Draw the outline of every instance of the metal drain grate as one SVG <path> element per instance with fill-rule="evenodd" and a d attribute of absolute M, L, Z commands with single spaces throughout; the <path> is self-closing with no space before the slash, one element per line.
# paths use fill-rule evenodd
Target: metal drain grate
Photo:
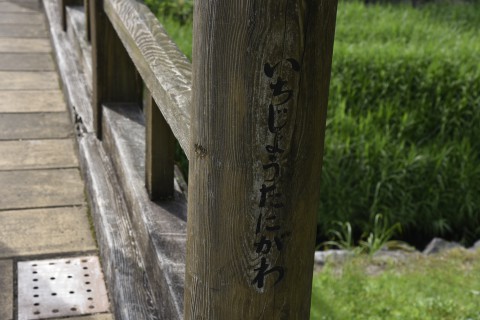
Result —
<path fill-rule="evenodd" d="M 41 319 L 106 312 L 109 307 L 107 294 L 98 258 L 93 256 L 64 259 L 45 260 L 18 262 L 18 320 Z"/>

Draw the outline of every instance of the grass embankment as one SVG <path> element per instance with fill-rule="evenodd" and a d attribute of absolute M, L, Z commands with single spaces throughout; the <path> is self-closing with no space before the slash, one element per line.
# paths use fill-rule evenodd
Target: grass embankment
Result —
<path fill-rule="evenodd" d="M 393 223 L 400 222 L 404 230 L 403 239 L 420 247 L 436 235 L 469 244 L 480 237 L 480 132 L 480 35 L 480 5 L 431 5 L 415 9 L 408 6 L 365 6 L 360 2 L 340 1 L 338 13 L 326 138 L 324 163 L 318 219 L 320 235 L 325 236 L 335 220 L 350 221 L 357 239 L 362 232 L 369 232 L 373 215 L 380 213 Z M 191 15 L 180 24 L 173 18 L 160 18 L 167 30 L 183 52 L 191 59 L 192 28 Z"/>
<path fill-rule="evenodd" d="M 311 320 L 341 320 L 345 319 L 364 320 L 378 320 L 382 319 L 395 320 L 476 320 L 480 319 L 480 250 L 475 253 L 456 249 L 439 255 L 427 257 L 422 256 L 394 265 L 380 265 L 383 271 L 370 275 L 371 266 L 376 264 L 367 256 L 354 258 L 342 267 L 327 264 L 326 268 L 321 272 L 314 275 L 311 315 Z"/>

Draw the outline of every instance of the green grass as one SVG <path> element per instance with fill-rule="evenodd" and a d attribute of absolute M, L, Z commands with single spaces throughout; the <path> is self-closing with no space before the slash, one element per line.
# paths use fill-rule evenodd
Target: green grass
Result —
<path fill-rule="evenodd" d="M 467 319 L 476 320 L 480 319 L 480 250 L 475 253 L 458 250 L 453 250 L 444 254 L 428 258 L 423 256 L 411 260 L 405 263 L 385 265 L 377 264 L 383 271 L 374 275 L 370 275 L 366 272 L 367 266 L 376 265 L 368 258 L 360 257 L 350 261 L 343 268 L 333 265 L 329 265 L 323 270 L 314 275 L 311 315 L 311 320 L 342 320 L 346 319 L 359 320 L 375 320 L 379 319 L 398 320 L 446 320 Z"/>
<path fill-rule="evenodd" d="M 188 58 L 191 62 L 192 52 L 193 10 L 193 0 L 145 0 L 145 3 L 156 16 L 164 27 L 171 38 L 172 38 L 179 48 Z"/>
<path fill-rule="evenodd" d="M 350 221 L 356 240 L 364 232 L 369 232 L 369 221 L 379 212 L 393 223 L 401 223 L 403 231 L 402 239 L 421 247 L 436 235 L 469 244 L 480 237 L 480 112 L 480 3 L 429 5 L 416 9 L 409 6 L 365 6 L 360 1 L 339 1 L 326 136 L 324 163 L 318 218 L 320 241 L 324 241 L 333 221 Z M 191 60 L 192 19 L 182 20 L 182 24 L 170 17 L 159 16 L 161 21 L 180 48 Z M 177 1 L 182 11 L 189 2 Z M 169 0 L 169 9 L 175 1 Z M 184 161 L 184 172 L 188 164 Z"/>
<path fill-rule="evenodd" d="M 191 20 L 185 22 L 185 24 L 181 25 L 175 20 L 171 17 L 163 17 L 159 19 L 169 35 L 174 41 L 180 50 L 182 52 L 183 52 L 190 61 L 192 60 L 192 34 L 193 28 Z"/>
<path fill-rule="evenodd" d="M 365 6 L 359 2 L 343 3 L 339 5 L 327 126 L 321 200 L 318 218 L 322 235 L 326 233 L 334 220 L 350 221 L 357 234 L 368 228 L 367 222 L 374 214 L 381 213 L 393 222 L 401 222 L 404 232 L 403 239 L 419 245 L 425 244 L 435 235 L 469 243 L 480 237 L 480 163 L 480 85 L 480 37 L 478 33 L 480 5 L 453 5 L 427 6 L 419 10 L 406 6 Z"/>

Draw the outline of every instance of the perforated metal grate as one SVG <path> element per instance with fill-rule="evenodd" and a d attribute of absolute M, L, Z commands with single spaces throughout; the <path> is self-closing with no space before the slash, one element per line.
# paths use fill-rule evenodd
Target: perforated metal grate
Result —
<path fill-rule="evenodd" d="M 18 320 L 43 319 L 107 312 L 109 307 L 107 294 L 98 258 L 93 256 L 64 259 L 44 260 L 18 262 Z"/>

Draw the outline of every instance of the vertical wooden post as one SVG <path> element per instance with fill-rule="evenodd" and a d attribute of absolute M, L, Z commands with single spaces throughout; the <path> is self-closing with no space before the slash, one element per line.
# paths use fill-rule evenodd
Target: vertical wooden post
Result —
<path fill-rule="evenodd" d="M 62 0 L 60 1 L 61 19 L 62 27 L 63 31 L 66 31 L 67 27 L 66 18 L 66 8 L 68 0 Z"/>
<path fill-rule="evenodd" d="M 90 18 L 90 9 L 89 0 L 84 0 L 85 21 L 86 39 L 89 43 L 91 39 L 91 35 Z"/>
<path fill-rule="evenodd" d="M 146 186 L 151 200 L 156 200 L 172 198 L 174 190 L 174 164 L 175 138 L 170 128 L 149 92 L 146 96 L 145 110 L 146 130 L 146 159 L 145 172 Z"/>
<path fill-rule="evenodd" d="M 80 5 L 81 4 L 81 0 L 61 0 L 60 3 L 61 16 L 61 20 L 63 31 L 66 31 L 67 29 L 66 6 Z"/>
<path fill-rule="evenodd" d="M 92 98 L 94 125 L 98 138 L 101 139 L 102 105 L 106 103 L 119 102 L 141 104 L 142 98 L 142 80 L 122 43 L 103 9 L 103 0 L 89 0 L 90 6 L 90 13 L 92 56 Z"/>
<path fill-rule="evenodd" d="M 192 130 L 190 160 L 187 258 L 185 292 L 185 319 L 309 319 L 315 238 L 325 125 L 337 5 L 337 0 L 214 0 L 196 2 L 194 21 Z"/>

